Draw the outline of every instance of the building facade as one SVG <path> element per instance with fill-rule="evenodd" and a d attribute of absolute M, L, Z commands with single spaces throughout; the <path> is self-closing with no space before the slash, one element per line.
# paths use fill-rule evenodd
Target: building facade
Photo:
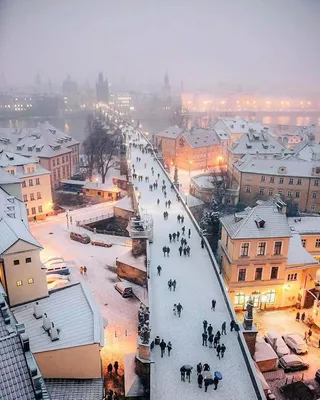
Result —
<path fill-rule="evenodd" d="M 229 215 L 221 218 L 222 231 L 221 235 L 220 248 L 222 271 L 232 303 L 236 309 L 244 309 L 250 296 L 256 308 L 269 309 L 288 307 L 298 304 L 304 305 L 307 291 L 314 288 L 319 263 L 302 245 L 300 235 L 291 231 L 286 215 L 286 204 L 279 199 L 274 199 L 267 202 L 259 202 L 255 208 L 248 208 L 242 212 L 234 215 Z"/>

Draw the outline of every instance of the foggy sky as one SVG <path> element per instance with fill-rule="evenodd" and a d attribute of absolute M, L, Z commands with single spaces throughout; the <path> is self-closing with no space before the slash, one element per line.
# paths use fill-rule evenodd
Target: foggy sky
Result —
<path fill-rule="evenodd" d="M 215 88 L 220 82 L 230 85 L 241 85 L 246 88 L 268 91 L 285 90 L 312 90 L 320 86 L 320 1 L 316 0 L 0 0 L 0 72 L 4 73 L 7 83 L 18 85 L 32 83 L 38 71 L 44 81 L 50 77 L 53 83 L 60 84 L 68 73 L 81 83 L 87 79 L 93 83 L 99 71 L 103 71 L 111 83 L 124 81 L 133 87 L 144 86 L 153 83 L 161 84 L 167 68 L 172 84 L 178 88 L 183 80 L 185 89 Z"/>

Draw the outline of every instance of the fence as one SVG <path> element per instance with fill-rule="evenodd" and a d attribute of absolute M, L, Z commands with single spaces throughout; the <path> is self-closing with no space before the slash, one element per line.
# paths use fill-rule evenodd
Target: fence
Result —
<path fill-rule="evenodd" d="M 84 226 L 92 223 L 97 222 L 108 219 L 114 217 L 114 215 L 113 213 L 109 213 L 105 215 L 102 215 L 85 220 L 76 222 L 77 226 L 79 226 L 86 227 Z"/>
<path fill-rule="evenodd" d="M 265 400 L 265 396 L 260 382 L 256 374 L 254 364 L 247 347 L 247 345 L 243 334 L 240 330 L 238 333 L 238 339 L 239 345 L 249 372 L 250 378 L 252 383 L 258 400 Z M 223 279 L 220 272 L 220 269 L 213 254 L 212 250 L 206 238 L 203 237 L 207 251 L 208 251 L 211 262 L 221 290 L 231 319 L 237 320 L 236 316 L 225 287 Z M 201 229 L 198 224 L 186 203 L 186 202 L 181 199 L 181 203 L 182 203 L 194 226 L 200 236 L 202 237 Z M 180 193 L 175 186 L 172 181 L 170 176 L 167 172 L 162 164 L 154 152 L 154 156 L 155 160 L 158 164 L 167 178 L 169 182 L 173 185 L 173 190 L 181 197 Z M 141 131 L 139 130 L 140 133 L 153 150 L 153 147 L 151 143 Z M 151 396 L 152 394 L 152 377 L 151 375 Z M 154 366 L 151 370 L 154 371 Z"/>

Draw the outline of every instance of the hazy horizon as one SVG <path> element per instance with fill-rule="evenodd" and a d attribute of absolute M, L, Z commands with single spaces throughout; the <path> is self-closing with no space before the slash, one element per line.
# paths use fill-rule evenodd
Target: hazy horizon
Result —
<path fill-rule="evenodd" d="M 87 80 L 93 85 L 99 71 L 103 72 L 113 84 L 123 83 L 134 89 L 161 85 L 167 69 L 172 87 L 179 87 L 182 80 L 186 90 L 211 90 L 215 88 L 234 88 L 240 85 L 246 90 L 287 94 L 304 93 L 318 94 L 320 85 L 319 60 L 320 27 L 318 20 L 320 13 L 320 1 L 312 0 L 184 0 L 163 0 L 159 2 L 152 0 L 118 0 L 114 1 L 92 0 L 0 0 L 0 71 L 9 85 L 21 85 L 32 84 L 38 72 L 45 82 L 50 78 L 53 84 L 60 84 L 68 73 L 79 82 Z"/>

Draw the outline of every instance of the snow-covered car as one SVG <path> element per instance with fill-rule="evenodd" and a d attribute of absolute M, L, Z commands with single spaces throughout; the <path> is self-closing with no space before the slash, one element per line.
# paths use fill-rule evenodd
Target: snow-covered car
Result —
<path fill-rule="evenodd" d="M 49 292 L 50 290 L 62 287 L 64 287 L 70 284 L 70 281 L 65 279 L 59 279 L 52 282 L 47 285 L 48 287 Z"/>
<path fill-rule="evenodd" d="M 290 354 L 290 350 L 282 338 L 280 334 L 274 331 L 267 331 L 264 337 L 266 342 L 270 344 L 275 351 L 279 357 Z"/>
<path fill-rule="evenodd" d="M 60 274 L 48 274 L 50 275 L 46 275 L 46 278 L 47 284 L 51 283 L 57 280 L 70 280 L 67 277 Z"/>
<path fill-rule="evenodd" d="M 304 370 L 309 368 L 309 364 L 305 363 L 302 359 L 302 358 L 294 354 L 290 354 L 282 357 L 279 360 L 279 366 L 284 369 L 285 372 L 292 372 Z"/>
<path fill-rule="evenodd" d="M 297 354 L 303 354 L 308 352 L 308 347 L 301 335 L 297 333 L 291 333 L 283 335 L 283 338 L 286 344 Z"/>

